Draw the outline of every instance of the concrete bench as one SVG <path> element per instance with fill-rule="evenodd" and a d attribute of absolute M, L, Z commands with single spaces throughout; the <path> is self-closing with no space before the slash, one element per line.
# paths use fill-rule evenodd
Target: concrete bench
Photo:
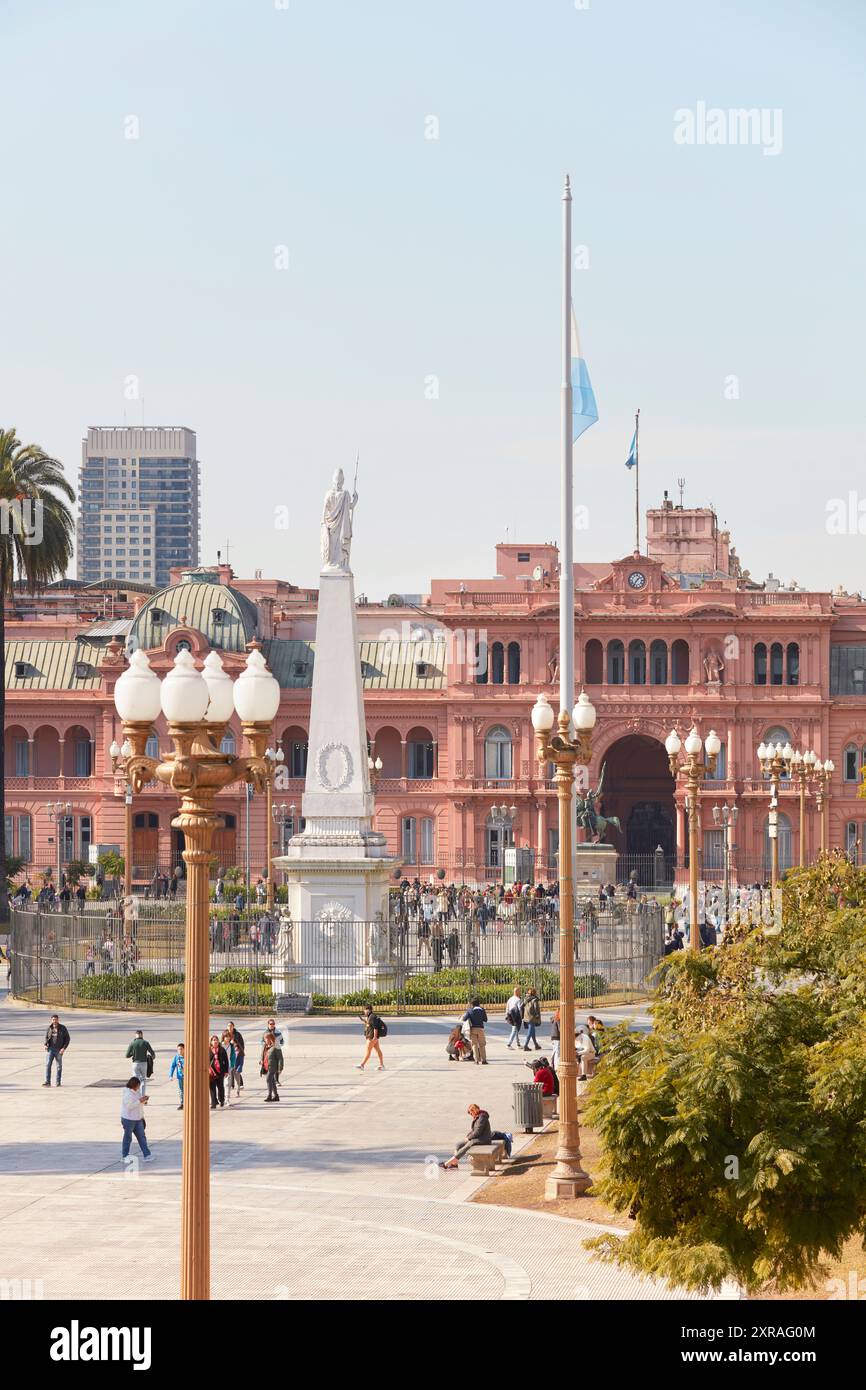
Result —
<path fill-rule="evenodd" d="M 497 1166 L 501 1166 L 505 1159 L 505 1141 L 500 1139 L 494 1139 L 491 1146 L 494 1150 L 495 1154 L 495 1161 Z"/>
<path fill-rule="evenodd" d="M 495 1145 L 475 1145 L 470 1149 L 469 1154 L 471 1165 L 471 1171 L 473 1175 L 487 1176 L 495 1171 L 497 1160 L 497 1150 Z"/>
<path fill-rule="evenodd" d="M 542 1096 L 542 1109 L 543 1119 L 547 1121 L 557 1117 L 557 1104 L 558 1098 L 556 1095 Z"/>

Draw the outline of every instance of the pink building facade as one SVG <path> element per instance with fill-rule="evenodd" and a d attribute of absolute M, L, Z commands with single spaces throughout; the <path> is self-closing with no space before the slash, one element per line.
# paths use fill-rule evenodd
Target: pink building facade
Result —
<path fill-rule="evenodd" d="M 824 810 L 826 843 L 861 856 L 866 810 L 857 793 L 866 749 L 866 603 L 856 596 L 750 579 L 711 510 L 678 508 L 666 500 L 647 514 L 647 553 L 575 565 L 576 673 L 598 710 L 588 782 L 596 787 L 604 770 L 602 810 L 623 826 L 612 833 L 622 879 L 634 868 L 649 887 L 682 878 L 687 842 L 683 789 L 670 775 L 663 745 L 670 728 L 716 730 L 723 741 L 716 775 L 701 792 L 699 848 L 704 877 L 720 877 L 727 854 L 735 879 L 749 883 L 768 872 L 768 793 L 754 754 L 760 741 L 779 740 L 834 760 L 835 772 Z M 532 851 L 535 878 L 552 877 L 557 849 L 556 793 L 535 762 L 529 710 L 540 690 L 557 699 L 558 553 L 552 544 L 498 545 L 494 578 L 434 579 L 421 601 L 358 602 L 360 650 L 371 755 L 381 760 L 375 821 L 410 876 L 444 870 L 450 879 L 489 882 L 503 873 L 503 850 L 509 843 Z M 6 827 L 8 851 L 22 854 L 34 871 L 88 854 L 91 845 L 125 846 L 123 788 L 111 771 L 109 747 L 121 735 L 111 696 L 129 643 L 143 647 L 163 675 L 182 643 L 201 659 L 215 646 L 234 675 L 257 639 L 283 688 L 275 732 L 286 758 L 273 793 L 276 816 L 268 825 L 265 797 L 223 793 L 220 806 L 227 821 L 216 856 L 223 866 L 247 864 L 254 879 L 298 825 L 304 777 L 316 623 L 315 593 L 280 581 L 240 580 L 224 565 L 187 572 L 161 593 L 126 594 L 135 616 L 74 626 L 75 594 L 68 612 L 43 618 L 7 611 Z M 170 796 L 151 786 L 133 804 L 132 860 L 138 882 L 177 862 L 183 847 Z M 780 803 L 780 858 L 783 866 L 801 860 L 797 789 L 785 786 Z M 803 857 L 813 859 L 821 839 L 816 797 L 809 793 Z M 712 813 L 723 805 L 738 808 L 737 827 L 725 838 Z M 165 729 L 156 724 L 152 749 L 166 745 Z M 47 807 L 59 802 L 64 808 L 59 822 Z"/>

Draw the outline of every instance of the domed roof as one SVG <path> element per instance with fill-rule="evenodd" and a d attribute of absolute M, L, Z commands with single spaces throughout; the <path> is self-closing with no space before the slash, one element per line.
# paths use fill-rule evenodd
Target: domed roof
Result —
<path fill-rule="evenodd" d="M 188 578 L 153 595 L 140 609 L 133 620 L 129 635 L 145 650 L 161 646 L 170 632 L 179 628 L 200 632 L 212 648 L 243 653 L 248 642 L 257 634 L 257 609 L 250 599 L 232 587 L 219 583 L 216 577 L 210 578 L 205 573 L 194 579 Z"/>

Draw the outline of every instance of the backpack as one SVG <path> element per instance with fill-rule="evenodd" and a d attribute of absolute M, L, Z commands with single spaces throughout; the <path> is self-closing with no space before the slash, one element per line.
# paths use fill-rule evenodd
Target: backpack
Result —
<path fill-rule="evenodd" d="M 382 1019 L 375 1015 L 373 1015 L 370 1021 L 375 1029 L 378 1033 L 380 1039 L 388 1036 L 388 1027 Z"/>

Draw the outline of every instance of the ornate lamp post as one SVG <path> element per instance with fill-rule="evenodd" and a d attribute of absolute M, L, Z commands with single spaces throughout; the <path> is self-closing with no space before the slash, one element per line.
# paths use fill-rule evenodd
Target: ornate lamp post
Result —
<path fill-rule="evenodd" d="M 671 774 L 675 779 L 681 773 L 685 781 L 689 822 L 689 869 L 690 915 L 689 948 L 695 952 L 701 949 L 700 931 L 698 919 L 698 860 L 699 792 L 704 779 L 715 772 L 716 762 L 722 742 L 714 730 L 710 730 L 704 741 L 694 726 L 683 744 L 676 730 L 672 730 L 665 742 Z M 680 761 L 680 749 L 684 749 L 685 757 Z M 705 750 L 706 760 L 701 756 Z"/>
<path fill-rule="evenodd" d="M 269 774 L 265 751 L 280 698 L 279 686 L 258 650 L 251 651 L 242 675 L 233 683 L 216 652 L 209 653 L 200 672 L 188 650 L 178 652 L 172 669 L 161 683 L 150 667 L 144 651 L 137 650 L 115 686 L 115 704 L 132 751 L 124 766 L 125 776 L 136 794 L 149 780 L 157 780 L 180 796 L 180 812 L 171 825 L 184 833 L 187 874 L 185 953 L 185 1094 L 182 1171 L 181 1299 L 208 1300 L 210 1289 L 208 1030 L 209 1014 L 208 903 L 214 834 L 224 823 L 213 807 L 217 791 L 239 780 L 263 789 Z M 146 740 L 161 709 L 167 719 L 172 750 L 161 761 L 145 756 Z M 231 715 L 237 710 L 251 754 L 240 758 L 218 751 Z"/>
<path fill-rule="evenodd" d="M 368 766 L 371 788 L 374 791 L 383 767 L 383 763 L 380 757 L 373 758 L 368 755 Z"/>
<path fill-rule="evenodd" d="M 815 765 L 817 761 L 815 753 L 809 750 L 802 754 L 799 749 L 794 751 L 791 761 L 791 770 L 797 785 L 799 794 L 799 867 L 804 869 L 806 862 L 806 799 L 808 786 L 813 781 Z"/>
<path fill-rule="evenodd" d="M 725 804 L 721 806 L 715 805 L 713 809 L 713 819 L 716 826 L 722 826 L 724 831 L 723 840 L 724 894 L 725 922 L 727 924 L 729 913 L 730 870 L 730 859 L 731 851 L 736 847 L 731 844 L 732 833 L 738 819 L 738 806 Z"/>
<path fill-rule="evenodd" d="M 124 898 L 128 900 L 132 892 L 132 865 L 131 861 L 133 836 L 132 831 L 132 802 L 133 798 L 131 785 L 125 780 L 124 802 L 125 806 L 124 835 Z M 132 753 L 132 745 L 128 739 L 124 739 L 123 745 L 119 745 L 116 740 L 111 743 L 109 751 L 114 772 L 123 771 L 126 763 Z"/>
<path fill-rule="evenodd" d="M 591 758 L 591 734 L 596 722 L 596 711 L 585 692 L 581 693 L 572 715 L 561 710 L 556 721 L 553 709 L 544 695 L 539 695 L 531 714 L 535 737 L 537 762 L 542 765 L 553 762 L 558 803 L 559 844 L 560 1046 L 560 1116 L 556 1168 L 545 1184 L 546 1199 L 574 1198 L 586 1191 L 592 1180 L 582 1167 L 577 1102 L 577 1070 L 575 1040 L 574 962 L 574 894 L 572 830 L 575 765 L 588 765 Z M 574 740 L 569 736 L 572 718 L 576 734 Z M 555 721 L 559 731 L 553 733 Z"/>
<path fill-rule="evenodd" d="M 779 783 L 782 776 L 790 774 L 795 752 L 789 742 L 783 747 L 779 742 L 774 745 L 761 743 L 757 748 L 757 755 L 761 765 L 762 773 L 770 778 L 770 787 L 769 820 L 768 831 L 771 848 L 771 888 L 775 897 L 778 880 L 779 862 L 778 839 L 778 805 Z"/>
<path fill-rule="evenodd" d="M 55 827 L 56 855 L 57 865 L 57 892 L 59 893 L 61 887 L 62 871 L 62 830 L 66 818 L 72 814 L 73 807 L 71 802 L 49 801 L 46 805 L 47 815 L 53 820 Z"/>
<path fill-rule="evenodd" d="M 269 914 L 272 910 L 274 903 L 272 836 L 273 807 L 272 800 L 274 775 L 283 764 L 285 756 L 281 746 L 275 750 L 269 746 L 265 753 L 268 770 L 266 786 L 266 822 L 267 856 L 266 906 Z"/>
<path fill-rule="evenodd" d="M 828 759 L 824 762 L 816 761 L 814 771 L 816 806 L 818 813 L 820 841 L 819 842 L 821 855 L 825 852 L 826 846 L 825 821 L 825 801 L 829 794 L 830 785 L 835 766 L 832 760 Z"/>

